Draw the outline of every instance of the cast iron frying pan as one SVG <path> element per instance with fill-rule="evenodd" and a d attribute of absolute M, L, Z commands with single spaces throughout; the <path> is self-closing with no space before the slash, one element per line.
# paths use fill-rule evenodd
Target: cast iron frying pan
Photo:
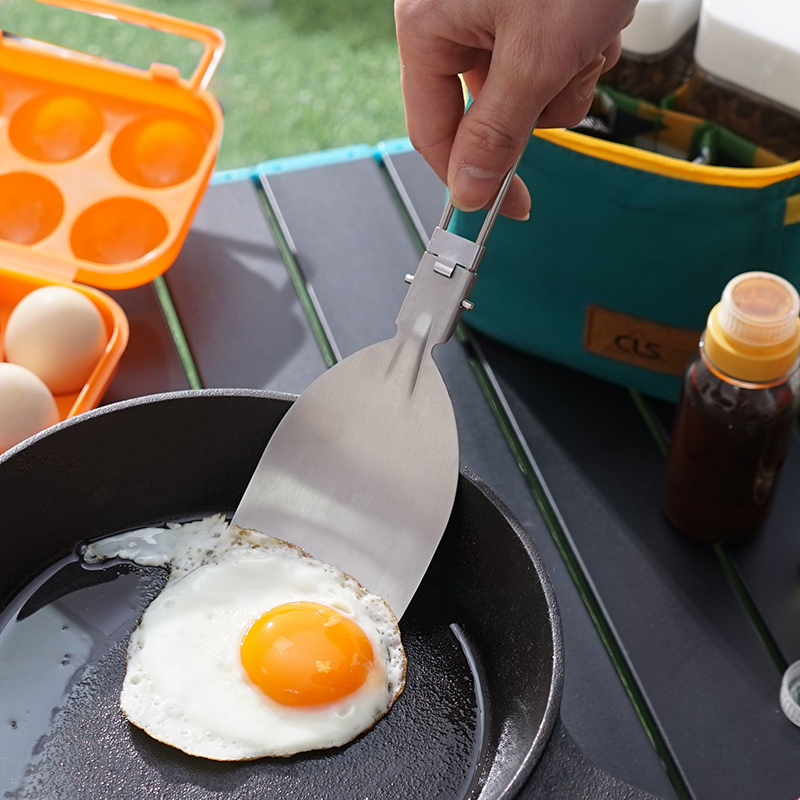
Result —
<path fill-rule="evenodd" d="M 558 718 L 562 679 L 562 640 L 556 602 L 539 556 L 524 530 L 481 481 L 463 470 L 451 520 L 432 565 L 401 624 L 408 660 L 407 688 L 388 715 L 346 747 L 291 757 L 232 764 L 193 758 L 153 740 L 127 722 L 118 708 L 126 639 L 143 608 L 164 582 L 162 572 L 123 565 L 99 573 L 85 570 L 71 555 L 85 539 L 164 522 L 232 512 L 266 443 L 293 398 L 264 392 L 207 390 L 142 398 L 93 411 L 55 427 L 0 457 L 0 562 L 0 610 L 29 620 L 53 607 L 90 632 L 100 630 L 88 668 L 75 673 L 75 683 L 33 756 L 0 770 L 0 789 L 28 798 L 257 798 L 265 797 L 331 800 L 441 798 L 445 800 L 591 797 L 642 800 L 651 796 L 616 781 L 590 765 L 570 740 Z M 40 577 L 62 558 L 62 568 L 43 584 Z M 36 686 L 19 685 L 18 692 L 36 694 Z"/>

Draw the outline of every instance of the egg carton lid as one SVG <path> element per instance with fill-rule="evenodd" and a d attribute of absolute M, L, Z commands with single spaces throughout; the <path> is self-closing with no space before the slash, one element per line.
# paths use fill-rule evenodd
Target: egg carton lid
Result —
<path fill-rule="evenodd" d="M 800 109 L 800 1 L 792 0 L 703 0 L 695 52 L 696 63 L 710 75 L 724 80 L 794 110 Z"/>
<path fill-rule="evenodd" d="M 622 48 L 631 54 L 653 56 L 668 52 L 679 42 L 698 20 L 702 0 L 639 0 L 633 19 L 629 26 L 622 31 Z"/>
<path fill-rule="evenodd" d="M 19 273 L 110 289 L 122 289 L 140 285 L 163 273 L 175 260 L 212 172 L 222 132 L 222 110 L 207 88 L 225 48 L 224 35 L 214 27 L 110 0 L 38 0 L 45 4 L 135 25 L 196 41 L 203 47 L 191 76 L 183 79 L 177 66 L 153 62 L 147 70 L 19 34 L 5 35 L 0 29 L 0 68 L 41 87 L 40 92 L 59 89 L 111 99 L 116 109 L 132 109 L 131 116 L 165 108 L 183 111 L 176 98 L 193 97 L 192 104 L 208 111 L 208 141 L 197 168 L 187 179 L 166 187 L 135 186 L 125 190 L 125 176 L 119 174 L 120 188 L 113 186 L 104 200 L 143 200 L 146 207 L 157 206 L 167 232 L 158 244 L 139 256 L 122 261 L 101 261 L 76 255 L 64 243 L 68 214 L 62 214 L 57 228 L 29 245 L 0 237 L 0 266 Z M 6 177 L 16 174 L 53 183 L 57 193 L 66 171 L 81 169 L 88 165 L 75 157 L 56 162 L 36 161 L 36 170 L 28 170 L 24 154 L 12 148 L 0 154 L 0 169 Z M 90 185 L 94 176 L 118 175 L 106 158 L 109 144 L 95 142 L 92 168 L 85 171 L 85 181 L 71 183 L 81 188 Z M 136 197 L 141 189 L 147 197 Z"/>

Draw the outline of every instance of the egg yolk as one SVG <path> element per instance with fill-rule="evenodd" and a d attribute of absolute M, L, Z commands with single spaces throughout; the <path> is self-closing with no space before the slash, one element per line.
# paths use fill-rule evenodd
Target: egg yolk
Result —
<path fill-rule="evenodd" d="M 353 621 L 329 607 L 311 602 L 294 602 L 278 606 L 265 613 L 253 623 L 242 641 L 241 650 L 242 663 L 251 680 L 270 698 L 282 704 L 292 706 L 310 706 L 331 702 L 352 693 L 364 683 L 373 663 L 372 647 L 361 628 Z"/>

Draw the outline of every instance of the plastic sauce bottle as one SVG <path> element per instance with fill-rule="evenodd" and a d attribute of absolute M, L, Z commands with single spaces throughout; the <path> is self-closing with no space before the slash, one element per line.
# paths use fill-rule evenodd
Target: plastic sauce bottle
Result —
<path fill-rule="evenodd" d="M 725 287 L 721 301 L 712 310 L 695 359 L 687 369 L 674 424 L 663 489 L 663 504 L 667 517 L 681 532 L 704 542 L 741 541 L 752 536 L 766 517 L 775 483 L 795 421 L 800 397 L 798 354 L 800 350 L 800 296 L 787 280 L 765 272 L 749 272 L 736 277 Z"/>

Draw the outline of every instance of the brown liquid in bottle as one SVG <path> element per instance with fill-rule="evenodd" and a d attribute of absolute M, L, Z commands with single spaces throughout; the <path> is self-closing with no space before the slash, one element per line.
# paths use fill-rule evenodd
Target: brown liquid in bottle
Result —
<path fill-rule="evenodd" d="M 725 380 L 714 373 L 700 356 L 687 371 L 673 429 L 673 439 L 667 464 L 663 493 L 663 506 L 670 521 L 685 534 L 705 542 L 742 541 L 753 535 L 767 516 L 778 472 L 783 462 L 789 437 L 796 418 L 798 404 L 797 373 L 777 385 L 753 388 Z"/>

